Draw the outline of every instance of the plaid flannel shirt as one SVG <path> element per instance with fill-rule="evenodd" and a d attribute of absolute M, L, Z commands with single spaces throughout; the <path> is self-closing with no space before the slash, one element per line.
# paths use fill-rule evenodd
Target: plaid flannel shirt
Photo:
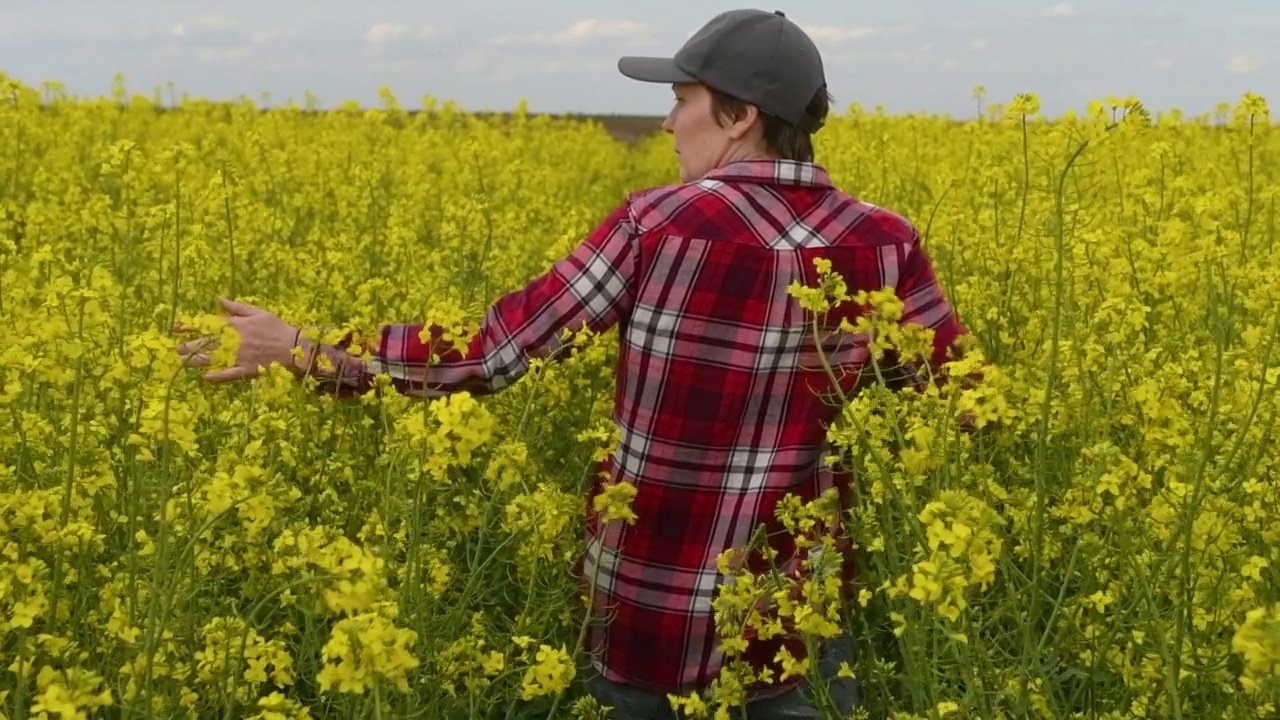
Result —
<path fill-rule="evenodd" d="M 851 292 L 893 287 L 905 305 L 902 323 L 917 323 L 935 330 L 934 368 L 940 367 L 953 340 L 965 332 L 940 288 L 915 228 L 900 216 L 837 191 L 823 167 L 813 163 L 755 160 L 728 165 L 695 182 L 652 188 L 629 195 L 577 248 L 523 288 L 495 301 L 466 350 L 445 352 L 437 364 L 427 366 L 433 344 L 420 340 L 421 324 L 386 325 L 364 362 L 353 361 L 338 348 L 324 348 L 335 365 L 329 391 L 342 394 L 367 391 L 375 374 L 386 373 L 400 392 L 431 397 L 458 391 L 494 393 L 518 380 L 531 360 L 559 349 L 564 328 L 619 329 L 614 419 L 620 430 L 620 443 L 602 468 L 610 480 L 634 483 L 636 523 L 588 521 L 585 557 L 578 568 L 595 607 L 610 615 L 607 623 L 594 623 L 588 639 L 595 666 L 606 678 L 659 692 L 683 693 L 707 687 L 725 661 L 713 621 L 712 599 L 722 581 L 716 557 L 727 548 L 744 545 L 760 523 L 779 533 L 774 507 L 788 492 L 809 500 L 848 479 L 823 461 L 831 453 L 824 434 L 840 410 L 820 396 L 831 383 L 820 361 L 805 311 L 787 291 L 790 283 L 816 284 L 815 258 L 828 258 Z M 823 348 L 847 391 L 868 358 L 868 349 L 846 337 Z M 804 648 L 785 637 L 754 642 L 746 657 L 758 666 L 771 662 L 783 643 L 799 659 Z M 792 688 L 793 679 L 752 693 L 763 698 Z M 845 597 L 852 597 L 853 567 L 845 561 Z M 792 547 L 785 539 L 774 542 L 785 562 Z"/>

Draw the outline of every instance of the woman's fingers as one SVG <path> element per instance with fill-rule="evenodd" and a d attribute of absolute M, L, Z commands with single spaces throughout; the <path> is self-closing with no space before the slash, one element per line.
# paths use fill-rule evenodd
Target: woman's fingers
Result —
<path fill-rule="evenodd" d="M 231 300 L 228 298 L 219 298 L 218 301 L 222 309 L 234 316 L 247 316 L 260 313 L 261 309 L 252 305 Z"/>
<path fill-rule="evenodd" d="M 203 375 L 205 380 L 212 383 L 225 383 L 253 378 L 259 374 L 256 369 L 241 366 L 237 366 Z"/>
<path fill-rule="evenodd" d="M 179 344 L 176 349 L 179 354 L 196 354 L 216 349 L 220 343 L 216 337 L 203 337 Z"/>

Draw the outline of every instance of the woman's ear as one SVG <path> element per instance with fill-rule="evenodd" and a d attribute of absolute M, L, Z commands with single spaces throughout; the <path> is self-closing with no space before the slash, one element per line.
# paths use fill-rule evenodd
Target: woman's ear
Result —
<path fill-rule="evenodd" d="M 742 106 L 740 113 L 732 121 L 728 128 L 727 128 L 731 138 L 738 140 L 747 136 L 760 121 L 760 111 L 755 105 L 747 103 Z"/>

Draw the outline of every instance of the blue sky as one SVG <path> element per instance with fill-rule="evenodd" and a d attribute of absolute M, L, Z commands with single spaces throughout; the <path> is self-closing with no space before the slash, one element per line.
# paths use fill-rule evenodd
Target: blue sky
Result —
<path fill-rule="evenodd" d="M 217 3 L 165 0 L 0 0 L 0 70 L 27 83 L 60 80 L 74 94 L 108 94 L 114 72 L 124 72 L 129 90 L 145 93 L 170 82 L 192 95 L 214 98 L 257 97 L 268 91 L 276 102 L 313 92 L 330 108 L 346 100 L 376 104 L 378 87 L 389 86 L 404 105 L 418 108 L 424 95 L 455 101 L 467 109 L 511 109 L 523 97 L 534 111 L 663 114 L 671 107 L 669 88 L 631 82 L 616 72 L 620 54 L 668 54 L 714 13 L 740 5 L 718 1 L 466 0 L 222 0 Z M 883 104 L 888 110 L 973 114 L 972 86 L 985 85 L 990 100 L 1005 100 L 1022 91 L 1039 92 L 1046 112 L 1054 114 L 1109 94 L 1136 95 L 1154 110 L 1176 107 L 1192 112 L 1210 111 L 1218 101 L 1234 102 L 1248 89 L 1280 103 L 1280 3 L 1273 0 L 905 0 L 876 4 L 842 0 L 794 0 L 755 7 L 782 10 L 810 32 L 822 51 L 836 106 Z"/>

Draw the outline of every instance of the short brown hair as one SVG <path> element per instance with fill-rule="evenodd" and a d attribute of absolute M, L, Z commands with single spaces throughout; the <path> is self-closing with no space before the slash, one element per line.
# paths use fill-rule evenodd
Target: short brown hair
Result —
<path fill-rule="evenodd" d="M 784 159 L 812 162 L 814 158 L 814 150 L 810 133 L 776 116 L 761 111 L 760 116 L 762 122 L 763 140 L 768 150 Z M 744 101 L 713 88 L 708 88 L 712 97 L 712 109 L 718 125 L 722 118 L 736 119 L 745 109 L 746 105 Z M 824 84 L 815 94 L 806 107 L 806 114 L 825 122 L 833 100 Z"/>

